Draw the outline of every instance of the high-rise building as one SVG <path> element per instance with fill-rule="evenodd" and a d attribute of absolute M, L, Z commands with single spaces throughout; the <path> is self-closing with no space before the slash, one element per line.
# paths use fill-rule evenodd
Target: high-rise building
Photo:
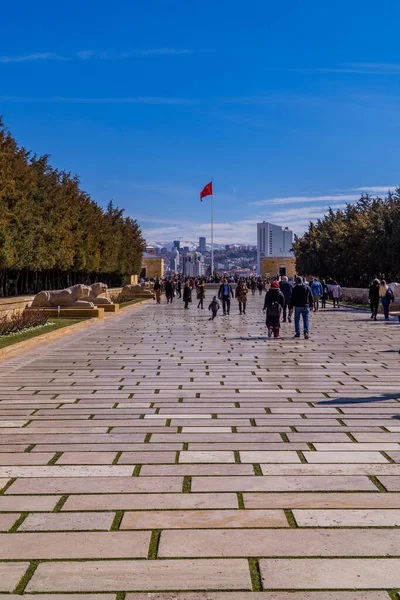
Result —
<path fill-rule="evenodd" d="M 180 258 L 178 250 L 176 246 L 175 245 L 172 249 L 171 253 L 170 266 L 170 270 L 173 272 L 177 272 L 179 269 Z"/>
<path fill-rule="evenodd" d="M 230 249 L 230 245 L 225 245 L 225 251 L 229 251 Z"/>
<path fill-rule="evenodd" d="M 198 252 L 192 251 L 194 252 L 188 252 L 182 257 L 182 261 L 183 275 L 191 277 L 201 277 L 205 275 L 206 271 L 206 267 L 203 255 Z"/>
<path fill-rule="evenodd" d="M 180 242 L 179 240 L 175 240 L 174 242 L 173 240 L 173 247 L 178 248 L 176 249 L 180 250 Z"/>
<path fill-rule="evenodd" d="M 199 237 L 199 252 L 206 252 L 206 238 L 204 237 Z"/>
<path fill-rule="evenodd" d="M 257 224 L 257 268 L 259 275 L 261 272 L 261 259 L 268 257 L 293 257 L 293 254 L 290 252 L 292 248 L 294 239 L 293 232 L 286 227 L 282 227 L 265 221 Z"/>

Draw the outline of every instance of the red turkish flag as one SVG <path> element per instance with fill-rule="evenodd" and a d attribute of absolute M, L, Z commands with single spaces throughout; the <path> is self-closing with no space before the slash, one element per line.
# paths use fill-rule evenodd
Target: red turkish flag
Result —
<path fill-rule="evenodd" d="M 203 201 L 201 200 L 205 197 L 213 194 L 212 186 L 212 182 L 211 182 L 207 184 L 200 193 L 200 200 Z"/>

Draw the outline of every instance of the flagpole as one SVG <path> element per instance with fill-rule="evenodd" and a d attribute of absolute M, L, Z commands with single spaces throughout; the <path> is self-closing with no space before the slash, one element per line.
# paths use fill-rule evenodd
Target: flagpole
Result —
<path fill-rule="evenodd" d="M 214 275 L 214 209 L 213 196 L 213 192 L 211 195 L 211 276 L 213 279 Z M 213 182 L 213 178 L 211 176 L 211 182 Z"/>

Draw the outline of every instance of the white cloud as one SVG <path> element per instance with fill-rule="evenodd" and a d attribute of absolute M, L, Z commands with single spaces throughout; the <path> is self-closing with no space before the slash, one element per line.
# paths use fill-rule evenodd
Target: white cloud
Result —
<path fill-rule="evenodd" d="M 344 201 L 357 201 L 361 195 L 357 194 L 337 194 L 335 195 L 311 196 L 299 196 L 276 198 L 268 199 L 260 201 L 250 203 L 251 205 L 258 206 L 277 205 L 294 204 L 315 203 L 319 202 Z"/>
<path fill-rule="evenodd" d="M 139 50 L 136 52 L 142 56 L 156 56 L 154 55 L 162 56 L 166 56 L 171 55 L 169 56 L 185 55 L 192 54 L 193 50 L 186 49 L 164 48 L 154 48 L 156 49 Z"/>
<path fill-rule="evenodd" d="M 13 96 L 1 96 L 0 101 L 14 103 L 46 103 L 51 104 L 55 103 L 76 104 L 136 104 L 159 105 L 195 105 L 203 102 L 199 99 L 172 97 L 101 97 L 96 98 L 74 97 L 35 97 Z"/>
<path fill-rule="evenodd" d="M 56 54 L 47 52 L 45 53 L 36 53 L 20 56 L 12 57 L 14 56 L 0 56 L 0 63 L 6 64 L 7 63 L 16 63 L 37 61 L 48 60 L 66 60 L 65 58 Z"/>
<path fill-rule="evenodd" d="M 365 192 L 387 193 L 390 189 L 392 191 L 399 187 L 398 185 L 390 185 L 388 186 L 381 186 L 363 187 L 355 188 L 356 191 Z"/>

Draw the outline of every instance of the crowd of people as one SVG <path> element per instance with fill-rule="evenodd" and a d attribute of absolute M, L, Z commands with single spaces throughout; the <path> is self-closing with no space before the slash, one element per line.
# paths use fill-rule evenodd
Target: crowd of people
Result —
<path fill-rule="evenodd" d="M 212 283 L 219 283 L 218 293 L 213 298 L 207 309 L 211 312 L 210 320 L 214 320 L 217 316 L 222 304 L 223 315 L 230 315 L 231 309 L 231 300 L 236 298 L 240 315 L 246 315 L 246 306 L 249 294 L 262 296 L 265 290 L 265 296 L 263 308 L 266 314 L 266 324 L 269 337 L 279 338 L 281 323 L 290 322 L 294 319 L 295 338 L 301 338 L 301 321 L 302 321 L 304 339 L 309 339 L 310 313 L 325 309 L 327 301 L 331 299 L 334 309 L 339 309 L 342 292 L 341 288 L 337 281 L 333 281 L 328 284 L 325 280 L 313 278 L 309 281 L 300 276 L 289 278 L 285 276 L 273 279 L 257 277 L 238 278 L 226 276 L 220 279 L 214 278 Z M 156 278 L 154 282 L 154 296 L 157 302 L 161 304 L 161 294 L 164 290 L 167 303 L 172 303 L 174 298 L 183 300 L 185 309 L 188 310 L 195 292 L 198 309 L 205 309 L 206 283 L 211 283 L 202 277 L 194 278 L 177 276 L 179 277 L 167 277 L 163 280 Z M 384 280 L 375 279 L 371 284 L 369 290 L 369 302 L 371 310 L 371 319 L 377 320 L 379 305 L 382 305 L 385 320 L 389 320 L 389 311 L 390 303 L 394 301 L 394 293 Z M 236 284 L 235 291 L 232 284 Z"/>

